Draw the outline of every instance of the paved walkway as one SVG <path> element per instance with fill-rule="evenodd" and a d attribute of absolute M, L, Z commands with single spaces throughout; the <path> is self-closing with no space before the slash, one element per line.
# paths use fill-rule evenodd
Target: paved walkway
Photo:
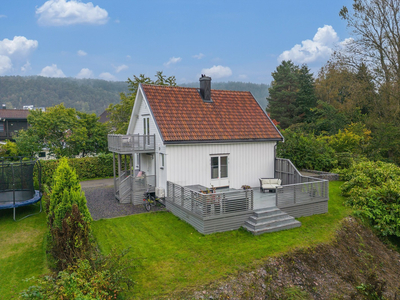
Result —
<path fill-rule="evenodd" d="M 80 183 L 82 188 L 85 189 L 83 188 L 101 187 L 113 186 L 114 185 L 114 181 L 113 178 L 109 178 L 107 179 L 101 179 L 95 180 L 81 181 Z"/>

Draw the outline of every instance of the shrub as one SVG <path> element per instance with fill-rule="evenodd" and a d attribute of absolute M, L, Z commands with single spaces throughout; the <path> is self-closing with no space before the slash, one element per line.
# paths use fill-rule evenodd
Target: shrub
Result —
<path fill-rule="evenodd" d="M 84 259 L 80 260 L 75 264 L 58 273 L 47 275 L 35 280 L 35 284 L 30 287 L 21 293 L 21 299 L 83 299 L 119 299 L 122 293 L 132 288 L 134 284 L 131 278 L 132 269 L 131 262 L 126 259 L 126 250 L 117 256 L 113 250 L 111 254 L 105 257 L 98 257 L 95 261 Z"/>
<path fill-rule="evenodd" d="M 366 218 L 371 224 L 382 236 L 394 235 L 400 237 L 400 223 L 399 219 L 400 211 L 400 168 L 393 164 L 381 162 L 374 162 L 366 161 L 354 165 L 348 170 L 342 171 L 342 178 L 347 181 L 341 187 L 343 195 L 347 197 L 347 203 L 357 209 L 360 216 Z"/>
<path fill-rule="evenodd" d="M 326 141 L 319 139 L 312 134 L 306 134 L 296 130 L 286 129 L 283 133 L 286 142 L 278 144 L 277 152 L 277 156 L 283 158 L 290 159 L 295 166 L 300 169 L 304 168 L 325 171 L 329 171 L 335 167 L 336 167 L 337 163 L 334 150 L 330 147 Z"/>
<path fill-rule="evenodd" d="M 113 158 L 112 154 L 100 154 L 99 156 L 95 157 L 74 158 L 68 159 L 69 165 L 76 170 L 77 176 L 80 181 L 88 179 L 96 178 L 113 177 Z M 41 160 L 42 170 L 42 182 L 47 184 L 47 185 L 51 186 L 53 179 L 54 174 L 59 164 L 59 160 Z"/>
<path fill-rule="evenodd" d="M 50 252 L 55 260 L 57 269 L 62 270 L 68 266 L 75 263 L 80 259 L 85 258 L 90 256 L 92 249 L 92 245 L 90 241 L 90 223 L 92 219 L 88 210 L 86 203 L 86 199 L 79 183 L 76 173 L 68 164 L 67 160 L 64 157 L 60 162 L 55 174 L 54 182 L 52 188 L 48 210 L 47 221 L 50 233 Z"/>

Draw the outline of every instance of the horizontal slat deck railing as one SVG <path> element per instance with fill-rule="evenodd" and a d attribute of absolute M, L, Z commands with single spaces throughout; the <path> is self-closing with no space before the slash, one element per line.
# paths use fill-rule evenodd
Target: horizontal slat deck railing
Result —
<path fill-rule="evenodd" d="M 167 181 L 167 190 L 166 207 L 176 216 L 190 224 L 201 233 L 206 234 L 231 230 L 235 230 L 241 227 L 253 212 L 253 190 L 248 190 L 232 191 L 209 194 L 203 194 Z"/>
<path fill-rule="evenodd" d="M 305 216 L 322 213 L 326 213 L 328 208 L 329 190 L 329 182 L 326 180 L 310 177 L 302 176 L 290 160 L 286 159 L 276 158 L 275 177 L 282 179 L 282 187 L 276 190 L 276 206 L 295 217 Z"/>
<path fill-rule="evenodd" d="M 119 153 L 131 153 L 135 151 L 155 151 L 155 135 L 130 135 L 112 134 L 108 134 L 108 145 L 109 151 Z"/>
<path fill-rule="evenodd" d="M 253 190 L 247 190 L 229 191 L 217 193 L 207 194 L 200 193 L 171 182 L 167 182 L 168 195 L 167 200 L 176 204 L 185 210 L 193 213 L 203 218 L 206 218 L 216 216 L 221 216 L 232 213 L 248 211 L 253 211 Z"/>
<path fill-rule="evenodd" d="M 132 202 L 134 205 L 143 204 L 143 198 L 144 194 L 148 189 L 150 192 L 154 192 L 155 188 L 156 180 L 156 176 L 154 175 L 145 175 L 147 176 L 139 177 L 132 177 L 131 182 L 133 189 L 132 198 Z"/>

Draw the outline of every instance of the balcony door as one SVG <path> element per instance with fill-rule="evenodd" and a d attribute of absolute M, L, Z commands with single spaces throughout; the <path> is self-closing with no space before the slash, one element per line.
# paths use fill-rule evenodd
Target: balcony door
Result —
<path fill-rule="evenodd" d="M 145 137 L 145 143 L 148 145 L 150 145 L 150 136 L 149 138 L 150 132 L 150 118 L 148 117 L 144 117 L 143 120 L 143 133 Z"/>
<path fill-rule="evenodd" d="M 211 156 L 211 184 L 215 187 L 227 187 L 229 186 L 228 165 L 229 160 L 228 159 L 228 155 L 215 155 Z"/>

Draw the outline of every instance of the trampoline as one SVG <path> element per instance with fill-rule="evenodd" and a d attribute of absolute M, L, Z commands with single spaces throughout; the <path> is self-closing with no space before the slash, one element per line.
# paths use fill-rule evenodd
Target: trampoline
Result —
<path fill-rule="evenodd" d="M 16 209 L 20 207 L 31 205 L 40 202 L 40 208 L 39 212 L 27 215 L 18 220 L 18 221 L 39 213 L 42 212 L 42 205 L 41 201 L 42 197 L 41 188 L 41 166 L 39 160 L 35 159 L 28 159 L 20 157 L 16 158 L 10 158 L 6 157 L 4 158 L 0 158 L 0 209 L 13 209 L 13 218 L 16 222 Z M 37 176 L 39 190 L 35 190 L 34 183 L 34 171 L 36 172 Z"/>

